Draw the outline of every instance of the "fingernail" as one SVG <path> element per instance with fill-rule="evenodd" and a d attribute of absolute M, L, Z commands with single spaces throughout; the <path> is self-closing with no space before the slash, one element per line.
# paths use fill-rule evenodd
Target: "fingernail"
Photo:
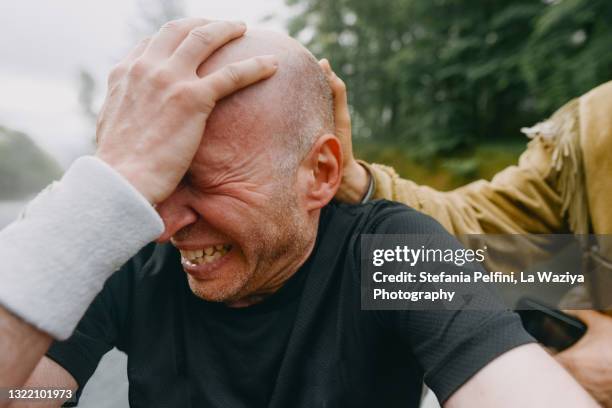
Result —
<path fill-rule="evenodd" d="M 240 21 L 236 20 L 237 21 L 233 21 L 233 23 L 243 27 L 246 27 L 246 23 L 244 21 Z"/>

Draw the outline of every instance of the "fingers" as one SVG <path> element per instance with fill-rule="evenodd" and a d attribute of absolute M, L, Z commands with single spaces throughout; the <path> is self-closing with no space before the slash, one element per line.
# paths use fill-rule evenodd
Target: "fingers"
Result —
<path fill-rule="evenodd" d="M 345 165 L 349 167 L 354 167 L 358 169 L 359 173 L 362 173 L 362 169 L 354 162 L 354 158 L 352 150 L 352 134 L 350 114 L 348 106 L 346 87 L 343 81 L 334 73 L 328 60 L 322 59 L 319 63 L 325 74 L 333 95 L 335 132 L 336 136 L 340 139 L 345 157 Z"/>
<path fill-rule="evenodd" d="M 129 63 L 140 57 L 150 42 L 151 41 L 151 37 L 147 37 L 139 42 L 128 54 L 123 60 L 125 63 Z"/>
<path fill-rule="evenodd" d="M 331 75 L 332 72 L 330 64 L 328 60 L 324 58 L 318 61 L 320 66 L 323 70 L 326 75 L 327 76 Z"/>
<path fill-rule="evenodd" d="M 341 132 L 339 136 L 343 136 L 347 134 L 350 136 L 351 131 L 350 114 L 348 106 L 346 87 L 344 83 L 332 70 L 328 60 L 323 58 L 319 63 L 325 74 L 333 94 L 336 129 L 337 132 Z"/>
<path fill-rule="evenodd" d="M 603 315 L 603 314 L 597 311 L 593 310 L 564 310 L 564 312 L 581 320 L 588 326 L 594 325 L 602 319 L 607 317 Z"/>
<path fill-rule="evenodd" d="M 344 83 L 335 73 L 332 69 L 330 64 L 327 59 L 323 59 L 319 61 L 319 64 L 323 70 L 334 95 L 334 99 L 338 99 L 335 97 L 338 97 L 346 99 L 346 88 Z"/>
<path fill-rule="evenodd" d="M 202 63 L 206 59 L 219 48 L 228 42 L 243 35 L 246 30 L 246 24 L 239 22 L 234 22 L 218 21 L 206 25 L 193 28 L 174 52 L 173 59 L 180 64 L 187 67 L 195 72 Z"/>
<path fill-rule="evenodd" d="M 249 85 L 253 84 L 272 75 L 276 72 L 278 65 L 278 61 L 276 57 L 272 55 L 256 57 L 228 65 L 197 81 L 198 83 L 198 93 L 201 97 L 200 101 L 206 108 L 210 108 L 210 105 L 230 94 Z"/>
<path fill-rule="evenodd" d="M 334 99 L 339 99 L 339 102 L 346 102 L 347 93 L 346 92 L 346 87 L 344 83 L 335 73 L 332 69 L 327 59 L 322 59 L 319 63 L 325 74 L 327 78 L 329 84 L 334 94 Z"/>
<path fill-rule="evenodd" d="M 152 39 L 144 54 L 155 59 L 167 57 L 173 54 L 176 49 L 192 30 L 198 27 L 204 26 L 210 23 L 210 20 L 199 18 L 186 18 L 172 21 L 170 21 L 164 24 Z"/>
<path fill-rule="evenodd" d="M 108 77 L 107 85 L 110 89 L 116 81 L 123 76 L 133 62 L 139 57 L 140 57 L 148 45 L 151 39 L 149 38 L 145 38 L 138 43 L 128 54 L 123 60 L 112 69 Z"/>

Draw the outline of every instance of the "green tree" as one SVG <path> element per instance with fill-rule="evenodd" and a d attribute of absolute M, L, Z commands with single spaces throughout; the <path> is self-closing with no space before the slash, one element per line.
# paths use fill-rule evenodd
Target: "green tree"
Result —
<path fill-rule="evenodd" d="M 38 192 L 52 181 L 59 178 L 62 172 L 60 166 L 47 154 L 42 150 L 25 134 L 0 126 L 0 200 L 18 200 L 26 198 Z"/>
<path fill-rule="evenodd" d="M 604 17 L 612 2 L 583 0 L 566 0 L 559 2 L 524 0 L 489 0 L 485 2 L 469 0 L 287 0 L 288 4 L 294 6 L 295 13 L 289 23 L 290 34 L 299 37 L 320 57 L 327 57 L 348 86 L 354 117 L 356 137 L 370 137 L 404 143 L 416 153 L 434 154 L 448 151 L 480 141 L 507 138 L 518 133 L 517 129 L 543 117 L 570 97 L 610 77 L 610 67 L 586 57 L 600 51 L 610 34 Z M 575 78 L 581 85 L 548 92 L 550 86 L 542 78 L 550 78 L 550 71 L 570 72 L 577 67 L 557 67 L 566 56 L 575 56 L 576 32 L 588 23 L 598 28 L 584 28 L 588 38 L 579 47 L 592 48 L 581 63 L 590 63 L 589 73 L 582 71 L 587 78 Z M 561 48 L 564 53 L 551 64 L 545 64 L 546 58 L 543 47 L 556 56 Z M 563 22 L 570 18 L 572 11 L 580 10 L 580 14 L 575 14 L 572 27 L 563 26 Z M 546 41 L 557 41 L 566 45 L 556 47 Z M 540 60 L 531 57 L 535 52 Z M 563 31 L 563 38 L 555 37 Z M 577 3 L 573 8 L 566 3 Z"/>
<path fill-rule="evenodd" d="M 521 67 L 530 91 L 534 97 L 537 112 L 549 113 L 569 99 L 582 94 L 594 87 L 612 78 L 612 2 L 608 0 L 565 0 L 554 2 L 539 14 L 522 56 Z"/>

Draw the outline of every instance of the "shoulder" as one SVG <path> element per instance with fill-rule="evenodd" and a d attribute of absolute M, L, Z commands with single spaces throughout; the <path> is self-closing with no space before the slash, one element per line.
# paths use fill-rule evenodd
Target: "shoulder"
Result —
<path fill-rule="evenodd" d="M 423 245 L 430 246 L 433 242 L 439 245 L 448 241 L 448 245 L 455 246 L 454 238 L 435 220 L 429 216 L 403 204 L 386 200 L 375 200 L 365 204 L 349 205 L 334 203 L 328 206 L 322 219 L 322 227 L 319 232 L 320 248 L 325 248 L 325 250 L 345 254 L 345 261 L 352 262 L 351 265 L 358 271 L 360 263 L 360 255 L 364 237 L 366 243 L 372 244 L 391 235 L 401 235 L 417 246 Z"/>
<path fill-rule="evenodd" d="M 351 216 L 359 220 L 358 225 L 359 234 L 419 234 L 440 233 L 447 234 L 446 230 L 434 219 L 427 215 L 401 203 L 384 200 L 375 200 L 365 204 L 355 205 L 350 205 L 338 204 L 336 211 L 341 216 Z"/>

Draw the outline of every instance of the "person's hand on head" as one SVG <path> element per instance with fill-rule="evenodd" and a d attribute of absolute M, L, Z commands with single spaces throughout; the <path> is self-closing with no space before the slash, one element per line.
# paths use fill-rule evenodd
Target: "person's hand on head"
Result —
<path fill-rule="evenodd" d="M 564 366 L 575 378 L 603 407 L 612 408 L 612 318 L 596 311 L 590 310 L 575 310 L 567 312 L 583 321 L 588 327 L 586 334 L 574 345 L 556 355 L 556 360 Z"/>
<path fill-rule="evenodd" d="M 347 99 L 347 93 L 345 84 L 333 71 L 328 60 L 322 59 L 319 63 L 326 76 L 334 97 L 334 110 L 335 132 L 341 143 L 343 152 L 343 175 L 342 182 L 336 196 L 338 200 L 351 203 L 359 203 L 366 193 L 369 185 L 369 175 L 366 169 L 358 163 L 353 154 L 350 116 Z"/>
<path fill-rule="evenodd" d="M 188 169 L 204 133 L 206 121 L 218 100 L 240 89 L 271 76 L 277 69 L 277 58 L 271 55 L 252 58 L 228 65 L 219 70 L 201 78 L 197 74 L 198 67 L 219 48 L 244 34 L 247 27 L 242 23 L 189 18 L 166 23 L 155 36 L 142 42 L 111 72 L 108 82 L 108 93 L 98 120 L 96 136 L 98 145 L 96 156 L 106 162 L 121 174 L 152 203 L 159 203 L 172 193 Z"/>

